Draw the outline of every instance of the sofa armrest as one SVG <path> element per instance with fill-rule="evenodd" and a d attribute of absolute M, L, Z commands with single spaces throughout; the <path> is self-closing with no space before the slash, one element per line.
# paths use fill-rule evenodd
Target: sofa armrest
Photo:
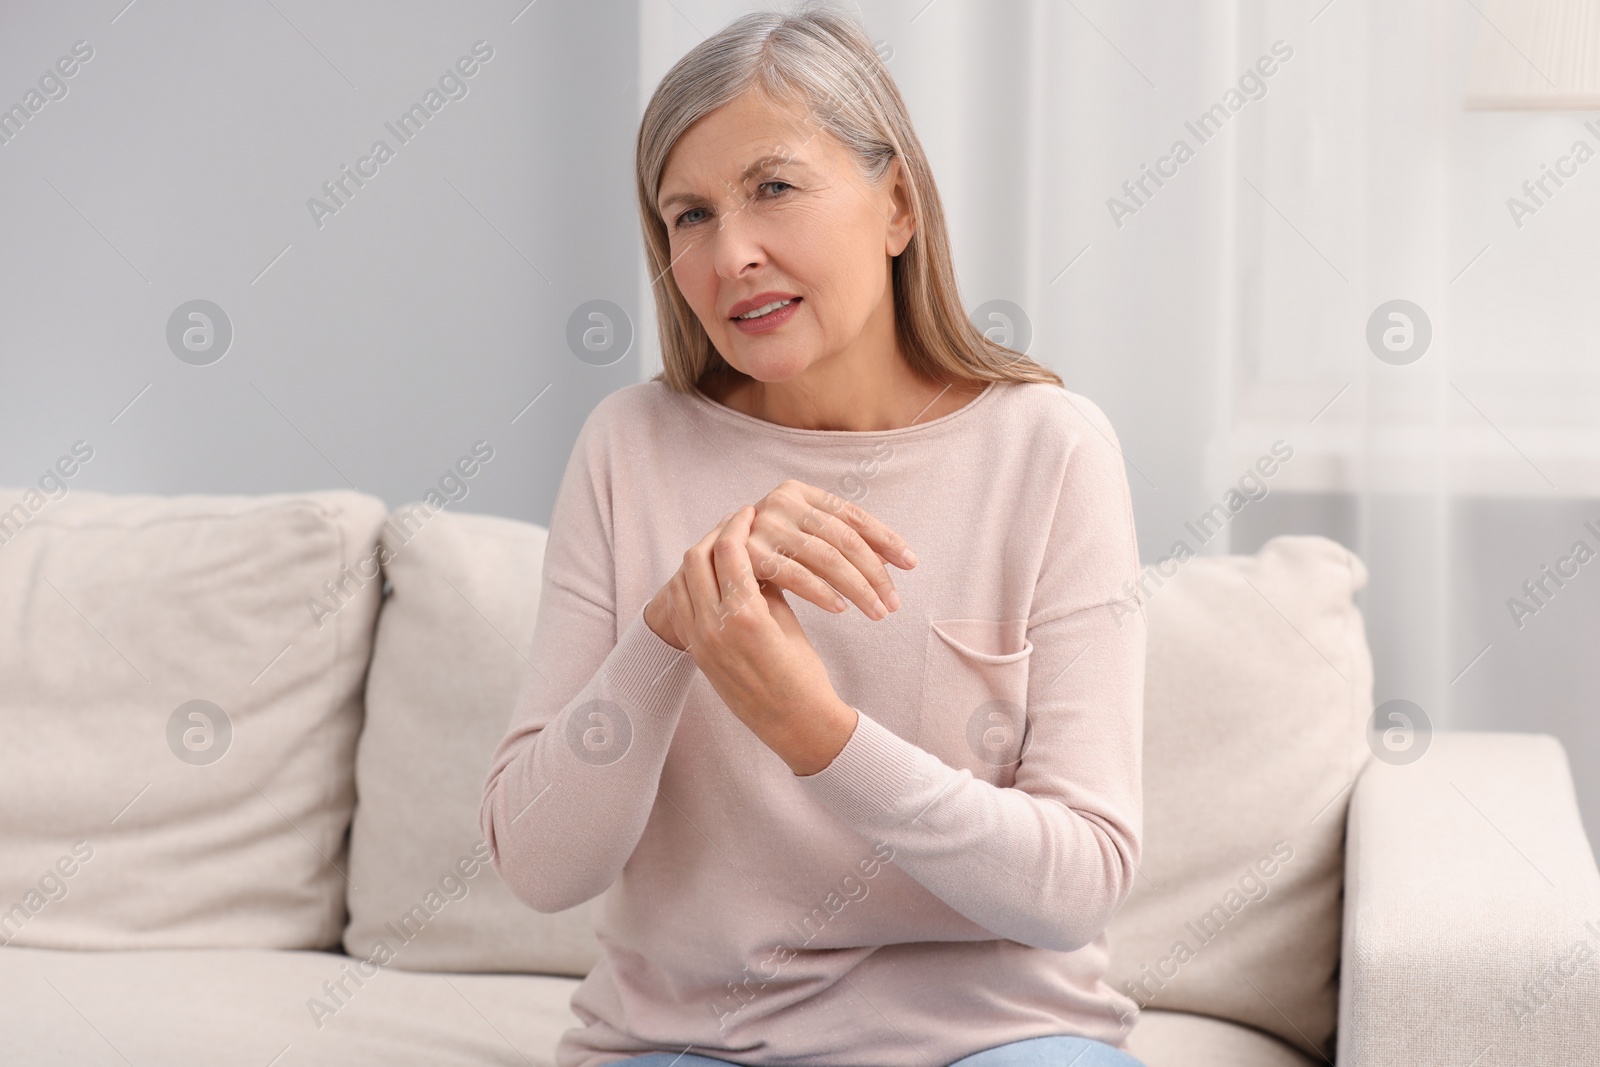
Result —
<path fill-rule="evenodd" d="M 1371 760 L 1358 777 L 1348 813 L 1337 1054 L 1339 1067 L 1496 1067 L 1503 1064 L 1577 1064 L 1600 1048 L 1600 877 L 1583 829 L 1564 748 L 1548 734 L 1439 732 L 1421 758 L 1408 766 Z"/>

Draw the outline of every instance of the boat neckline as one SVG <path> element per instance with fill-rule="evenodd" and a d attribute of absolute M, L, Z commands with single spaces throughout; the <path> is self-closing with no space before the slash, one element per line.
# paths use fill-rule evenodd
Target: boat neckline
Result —
<path fill-rule="evenodd" d="M 756 417 L 730 407 L 706 395 L 697 384 L 691 388 L 690 395 L 698 403 L 724 420 L 757 429 L 773 435 L 840 440 L 858 440 L 871 437 L 903 437 L 916 435 L 949 425 L 985 403 L 996 390 L 999 381 L 991 380 L 979 394 L 957 409 L 927 422 L 918 422 L 892 429 L 862 431 L 813 429 L 787 426 Z"/>

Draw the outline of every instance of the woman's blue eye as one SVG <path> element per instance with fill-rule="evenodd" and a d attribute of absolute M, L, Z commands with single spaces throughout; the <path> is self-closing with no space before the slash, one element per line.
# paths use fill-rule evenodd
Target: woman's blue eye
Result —
<path fill-rule="evenodd" d="M 700 208 L 693 208 L 685 211 L 675 218 L 674 223 L 674 228 L 681 228 L 686 225 L 691 225 L 694 223 L 685 223 L 684 219 L 693 212 L 703 210 Z M 780 180 L 772 180 L 762 183 L 756 188 L 760 189 L 768 185 L 779 185 L 792 187 L 791 183 Z"/>

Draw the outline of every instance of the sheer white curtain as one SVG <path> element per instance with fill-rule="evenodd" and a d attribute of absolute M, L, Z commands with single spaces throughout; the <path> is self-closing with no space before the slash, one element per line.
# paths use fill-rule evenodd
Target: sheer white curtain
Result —
<path fill-rule="evenodd" d="M 1030 351 L 1109 412 L 1126 455 L 1144 558 L 1151 563 L 1183 543 L 1196 552 L 1252 551 L 1274 533 L 1325 533 L 1359 553 L 1372 573 L 1362 600 L 1377 666 L 1376 701 L 1412 700 L 1436 727 L 1549 731 L 1569 748 L 1590 830 L 1600 826 L 1600 656 L 1600 565 L 1572 561 L 1576 541 L 1599 548 L 1600 470 L 1600 376 L 1593 370 L 1600 327 L 1600 161 L 1574 161 L 1576 140 L 1600 150 L 1600 122 L 1586 129 L 1587 113 L 1466 111 L 1472 61 L 1557 70 L 1532 21 L 1492 2 L 1126 3 L 1103 0 L 861 2 L 857 8 L 906 96 L 941 185 L 969 308 L 1004 300 L 1020 309 Z M 753 5 L 642 0 L 640 105 L 678 54 Z M 1280 460 L 1222 532 L 1201 541 L 1192 524 L 1265 455 Z M 1511 212 L 1507 200 L 1558 166 L 1533 214 Z M 1543 566 L 1577 572 L 1555 586 Z"/>
<path fill-rule="evenodd" d="M 1242 525 L 1249 549 L 1265 535 L 1307 525 L 1342 539 L 1367 561 L 1373 575 L 1363 603 L 1377 666 L 1376 700 L 1410 699 L 1439 727 L 1550 732 L 1568 746 L 1593 842 L 1600 827 L 1600 740 L 1595 731 L 1600 633 L 1600 569 L 1582 561 L 1598 549 L 1600 509 L 1600 380 L 1595 371 L 1600 222 L 1600 166 L 1581 163 L 1600 149 L 1600 133 L 1578 111 L 1467 111 L 1474 67 L 1529 72 L 1542 89 L 1582 88 L 1563 56 L 1572 40 L 1542 31 L 1536 7 L 1588 8 L 1588 24 L 1600 23 L 1600 4 L 1388 3 L 1339 0 L 1296 12 L 1279 5 L 1241 5 L 1240 40 L 1252 52 L 1274 39 L 1303 40 L 1303 65 L 1237 141 L 1241 186 L 1234 189 L 1236 239 L 1233 450 L 1241 458 L 1265 434 L 1302 441 L 1282 487 L 1295 491 Z M 1391 327 L 1430 325 L 1429 345 L 1391 353 L 1368 338 L 1374 313 Z M 1385 314 L 1398 299 L 1417 306 L 1399 321 Z"/>

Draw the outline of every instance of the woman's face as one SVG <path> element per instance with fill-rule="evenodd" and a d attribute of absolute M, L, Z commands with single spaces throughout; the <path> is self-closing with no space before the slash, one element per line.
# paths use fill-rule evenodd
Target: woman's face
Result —
<path fill-rule="evenodd" d="M 844 150 L 797 111 L 783 108 L 753 90 L 697 122 L 676 144 L 665 167 L 656 204 L 669 230 L 673 278 L 723 358 L 737 370 L 765 382 L 785 381 L 820 363 L 858 351 L 865 345 L 894 343 L 890 258 L 903 250 L 915 230 L 897 159 L 879 189 L 863 182 Z M 770 292 L 799 298 L 758 329 L 737 326 L 732 317 L 739 305 Z"/>

